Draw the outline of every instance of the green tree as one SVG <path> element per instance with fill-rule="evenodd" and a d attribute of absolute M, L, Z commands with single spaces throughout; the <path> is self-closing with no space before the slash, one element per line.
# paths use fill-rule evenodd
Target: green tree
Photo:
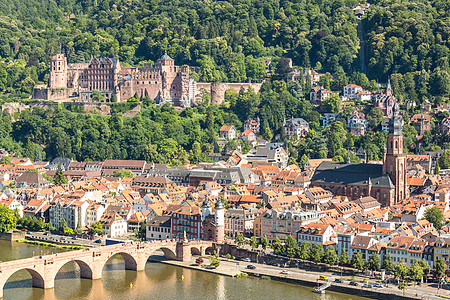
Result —
<path fill-rule="evenodd" d="M 60 223 L 59 233 L 60 232 L 62 234 L 66 234 L 66 232 L 68 232 L 70 228 L 68 227 L 67 223 L 64 218 L 63 218 Z"/>
<path fill-rule="evenodd" d="M 333 246 L 329 246 L 326 252 L 325 251 L 324 259 L 324 263 L 325 263 L 331 266 L 336 265 L 338 262 L 338 257 Z"/>
<path fill-rule="evenodd" d="M 432 206 L 427 208 L 424 213 L 424 218 L 428 221 L 432 223 L 433 223 L 434 227 L 439 230 L 442 227 L 443 223 L 443 219 L 444 219 L 442 211 L 437 207 L 436 206 Z"/>
<path fill-rule="evenodd" d="M 77 235 L 81 235 L 83 233 L 81 227 L 80 222 L 78 222 L 76 227 L 75 232 Z"/>
<path fill-rule="evenodd" d="M 372 109 L 368 115 L 368 117 L 369 125 L 373 128 L 377 127 L 382 121 L 383 119 L 383 113 L 381 109 L 382 108 L 376 107 Z"/>
<path fill-rule="evenodd" d="M 98 222 L 93 222 L 88 228 L 90 234 L 93 235 L 97 234 L 98 235 L 102 235 L 103 233 L 103 228 L 102 224 Z"/>
<path fill-rule="evenodd" d="M 305 154 L 304 153 L 299 161 L 299 167 L 302 169 L 304 169 L 304 167 L 308 160 L 309 159 L 307 155 Z"/>
<path fill-rule="evenodd" d="M 210 265 L 216 268 L 220 266 L 220 262 L 216 257 L 212 256 L 208 259 L 210 259 Z"/>
<path fill-rule="evenodd" d="M 244 243 L 244 238 L 242 233 L 238 234 L 238 235 L 235 240 L 235 242 L 239 247 L 243 245 Z"/>
<path fill-rule="evenodd" d="M 380 259 L 376 253 L 372 253 L 369 257 L 369 258 L 367 262 L 367 269 L 373 271 L 375 271 L 379 269 L 380 267 Z"/>
<path fill-rule="evenodd" d="M 407 285 L 406 281 L 401 281 L 398 286 L 398 289 L 402 291 L 403 293 L 404 296 L 404 292 L 407 287 Z"/>
<path fill-rule="evenodd" d="M 135 176 L 133 172 L 129 170 L 122 169 L 119 171 L 120 170 L 116 170 L 113 172 L 113 176 L 123 178 L 134 178 L 134 176 Z"/>
<path fill-rule="evenodd" d="M 438 163 L 436 163 L 434 170 L 434 174 L 437 175 L 441 174 L 440 173 L 440 168 Z"/>
<path fill-rule="evenodd" d="M 104 96 L 103 95 L 100 91 L 96 90 L 93 90 L 91 93 L 91 95 L 92 101 L 99 102 L 104 102 L 105 100 Z"/>
<path fill-rule="evenodd" d="M 413 264 L 409 270 L 409 274 L 414 280 L 418 280 L 418 279 L 422 278 L 423 274 L 423 269 L 419 261 L 416 260 Z"/>
<path fill-rule="evenodd" d="M 56 229 L 53 225 L 51 221 L 50 220 L 46 227 L 46 231 L 47 230 L 50 232 L 52 232 L 56 230 Z"/>
<path fill-rule="evenodd" d="M 67 181 L 64 176 L 64 171 L 63 173 L 62 167 L 60 163 L 58 163 L 57 169 L 55 174 L 53 178 L 53 182 L 57 185 L 63 184 L 67 183 Z"/>
<path fill-rule="evenodd" d="M 297 251 L 297 247 L 298 247 L 297 243 L 293 237 L 289 235 L 284 240 L 284 245 L 285 251 L 288 257 L 292 258 L 295 257 Z"/>
<path fill-rule="evenodd" d="M 8 156 L 3 156 L 0 160 L 0 164 L 3 164 L 12 165 L 12 162 L 10 157 Z"/>
<path fill-rule="evenodd" d="M 408 268 L 406 263 L 402 259 L 395 267 L 395 273 L 394 273 L 396 277 L 401 278 L 402 280 L 407 276 L 408 272 Z"/>
<path fill-rule="evenodd" d="M 255 236 L 252 236 L 250 239 L 250 246 L 253 248 L 251 249 L 256 249 L 258 246 L 257 240 Z"/>
<path fill-rule="evenodd" d="M 312 248 L 311 253 L 311 258 L 315 263 L 319 263 L 322 261 L 324 254 L 324 250 L 321 244 L 316 243 Z"/>
<path fill-rule="evenodd" d="M 5 206 L 0 206 L 0 232 L 4 233 L 16 227 L 17 219 L 14 213 L 14 211 Z"/>
<path fill-rule="evenodd" d="M 300 259 L 305 260 L 309 260 L 311 257 L 311 244 L 307 241 L 302 241 L 298 248 L 298 253 L 297 255 Z"/>
<path fill-rule="evenodd" d="M 341 266 L 345 266 L 349 264 L 350 262 L 350 258 L 346 250 L 344 249 L 343 249 L 339 257 L 339 263 Z"/>
<path fill-rule="evenodd" d="M 384 257 L 383 263 L 381 267 L 387 271 L 393 271 L 395 268 L 393 260 L 390 254 L 391 253 L 386 253 Z"/>
<path fill-rule="evenodd" d="M 146 237 L 146 229 L 145 222 L 141 222 L 138 229 L 137 227 L 135 230 L 135 235 L 139 240 L 144 241 L 145 241 Z"/>
<path fill-rule="evenodd" d="M 339 113 L 340 109 L 341 102 L 339 96 L 334 94 L 333 94 L 327 98 L 323 101 L 323 105 L 326 112 L 335 113 Z"/>
<path fill-rule="evenodd" d="M 438 282 L 440 282 L 442 278 L 446 275 L 445 270 L 446 272 L 446 266 L 444 261 L 442 257 L 438 257 L 438 258 L 436 261 L 436 263 L 433 270 L 433 274 L 435 275 L 438 280 Z"/>
<path fill-rule="evenodd" d="M 352 267 L 361 271 L 363 271 L 365 267 L 365 262 L 363 258 L 361 253 L 357 252 L 358 253 L 353 254 L 351 261 L 351 265 Z"/>
<path fill-rule="evenodd" d="M 261 245 L 264 250 L 267 248 L 269 243 L 268 242 L 267 236 L 264 236 L 261 241 Z"/>
<path fill-rule="evenodd" d="M 418 260 L 418 262 L 422 269 L 424 275 L 426 275 L 430 273 L 430 266 L 426 260 L 424 259 L 420 259 L 422 260 Z"/>
<path fill-rule="evenodd" d="M 281 254 L 283 249 L 282 249 L 283 247 L 280 239 L 279 238 L 275 238 L 277 239 L 272 243 L 272 247 L 274 250 L 275 254 Z"/>

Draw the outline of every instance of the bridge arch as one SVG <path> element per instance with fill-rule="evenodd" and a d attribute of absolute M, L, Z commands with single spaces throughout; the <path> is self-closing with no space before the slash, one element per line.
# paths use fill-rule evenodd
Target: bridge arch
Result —
<path fill-rule="evenodd" d="M 202 255 L 201 250 L 202 250 L 200 247 L 200 249 L 197 247 L 193 246 L 190 248 L 191 254 L 191 255 L 200 256 Z"/>
<path fill-rule="evenodd" d="M 135 257 L 130 253 L 122 251 L 118 251 L 120 252 L 116 252 L 109 254 L 103 264 L 103 268 L 104 268 L 107 262 L 114 256 L 119 255 L 124 259 L 125 265 L 125 269 L 128 270 L 137 270 L 137 261 Z"/>
<path fill-rule="evenodd" d="M 177 259 L 177 255 L 176 254 L 172 249 L 166 247 L 162 247 L 156 250 L 160 250 L 163 251 L 164 255 L 167 259 L 175 260 Z"/>
<path fill-rule="evenodd" d="M 205 253 L 207 255 L 212 255 L 214 253 L 215 249 L 213 246 L 208 246 L 207 248 L 206 246 Z"/>
<path fill-rule="evenodd" d="M 55 269 L 54 279 L 56 279 L 56 277 L 63 267 L 69 263 L 73 262 L 79 267 L 80 271 L 80 278 L 94 279 L 93 278 L 93 269 L 88 263 L 83 260 L 79 259 L 72 259 L 61 264 L 56 268 Z"/>
<path fill-rule="evenodd" d="M 35 270 L 31 268 L 22 268 L 15 270 L 8 275 L 2 287 L 3 288 L 7 283 L 10 278 L 16 273 L 20 271 L 25 270 L 31 275 L 32 283 L 32 287 L 43 288 L 47 288 L 44 277 L 42 274 Z"/>

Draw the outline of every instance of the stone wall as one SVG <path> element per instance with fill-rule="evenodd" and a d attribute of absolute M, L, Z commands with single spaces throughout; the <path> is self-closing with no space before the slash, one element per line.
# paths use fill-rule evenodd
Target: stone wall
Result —
<path fill-rule="evenodd" d="M 203 89 L 211 94 L 211 103 L 219 105 L 223 102 L 225 96 L 225 92 L 230 89 L 235 90 L 238 94 L 242 87 L 247 91 L 251 86 L 256 93 L 258 93 L 263 83 L 233 83 L 215 82 L 211 83 L 205 82 L 197 82 L 196 93 L 197 96 L 200 96 Z"/>
<path fill-rule="evenodd" d="M 101 105 L 93 104 L 85 104 L 84 107 L 84 112 L 87 113 L 97 113 L 103 115 L 110 115 L 111 113 L 111 107 L 105 104 L 99 104 Z"/>
<path fill-rule="evenodd" d="M 26 234 L 27 233 L 23 232 L 14 231 L 11 230 L 5 233 L 0 233 L 0 238 L 1 240 L 14 241 L 18 240 L 25 239 Z"/>

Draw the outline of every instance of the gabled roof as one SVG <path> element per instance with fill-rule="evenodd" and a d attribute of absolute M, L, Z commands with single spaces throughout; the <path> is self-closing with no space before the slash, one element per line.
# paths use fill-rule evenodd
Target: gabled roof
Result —
<path fill-rule="evenodd" d="M 382 165 L 375 164 L 353 163 L 347 164 L 347 163 L 323 161 L 316 170 L 311 182 L 322 183 L 320 182 L 348 185 L 358 185 L 363 186 L 367 185 L 371 182 L 373 188 L 395 188 L 389 176 L 383 174 Z"/>
<path fill-rule="evenodd" d="M 235 128 L 231 125 L 223 125 L 220 129 L 219 131 L 223 132 L 227 132 L 231 130 L 233 127 L 233 129 Z"/>

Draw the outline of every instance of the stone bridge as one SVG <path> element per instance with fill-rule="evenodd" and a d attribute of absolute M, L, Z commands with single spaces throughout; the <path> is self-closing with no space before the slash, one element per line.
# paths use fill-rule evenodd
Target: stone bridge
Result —
<path fill-rule="evenodd" d="M 157 251 L 161 250 L 167 259 L 183 261 L 189 261 L 192 255 L 204 255 L 208 248 L 209 253 L 215 249 L 216 245 L 211 242 L 204 241 L 192 242 L 171 242 L 159 241 L 157 242 L 131 242 L 85 249 L 48 255 L 39 256 L 0 263 L 0 298 L 2 298 L 4 285 L 13 274 L 21 270 L 27 270 L 30 274 L 32 278 L 32 286 L 42 288 L 53 288 L 55 278 L 60 269 L 66 264 L 70 262 L 74 262 L 80 267 L 80 278 L 99 279 L 102 277 L 102 272 L 103 268 L 109 259 L 116 254 L 120 254 L 123 258 L 125 262 L 125 269 L 128 270 L 140 271 L 145 269 L 148 258 Z"/>

